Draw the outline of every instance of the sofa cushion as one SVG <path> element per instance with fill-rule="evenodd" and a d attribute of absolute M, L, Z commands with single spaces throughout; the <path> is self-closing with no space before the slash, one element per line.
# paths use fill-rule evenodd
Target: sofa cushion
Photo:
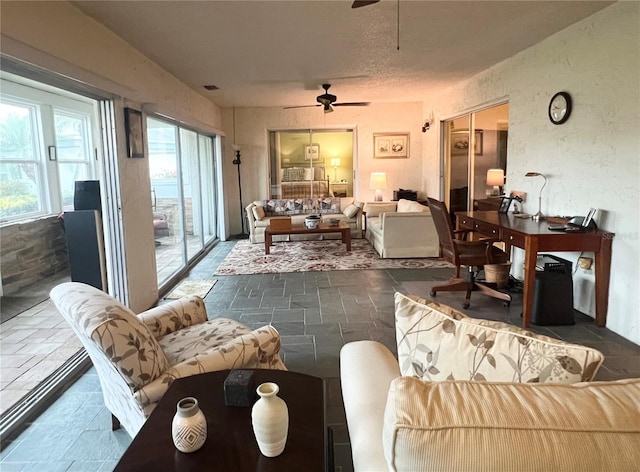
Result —
<path fill-rule="evenodd" d="M 428 382 L 409 377 L 400 377 L 393 380 L 388 394 L 383 427 L 383 449 L 390 470 L 433 471 L 536 471 L 543 470 L 566 471 L 633 471 L 640 462 L 640 379 L 574 384 L 525 384 L 458 381 Z"/>
<path fill-rule="evenodd" d="M 380 214 L 388 212 L 396 212 L 396 203 L 376 203 L 370 204 L 369 202 L 366 206 L 367 219 L 368 218 L 378 217 Z"/>
<path fill-rule="evenodd" d="M 404 199 L 399 199 L 397 205 L 397 213 L 414 212 L 425 212 L 429 211 L 429 208 L 415 201 L 408 200 Z"/>
<path fill-rule="evenodd" d="M 418 298 L 395 293 L 396 332 L 399 362 L 402 374 L 430 380 L 479 380 L 511 382 L 548 382 L 571 383 L 592 380 L 604 359 L 602 354 L 594 349 L 535 334 L 515 326 L 504 323 L 469 318 L 450 307 Z"/>
<path fill-rule="evenodd" d="M 360 208 L 354 204 L 349 204 L 345 209 L 343 213 L 347 218 L 353 218 L 358 212 Z"/>
<path fill-rule="evenodd" d="M 252 209 L 253 214 L 256 220 L 262 220 L 265 216 L 265 211 L 263 206 L 254 206 Z"/>

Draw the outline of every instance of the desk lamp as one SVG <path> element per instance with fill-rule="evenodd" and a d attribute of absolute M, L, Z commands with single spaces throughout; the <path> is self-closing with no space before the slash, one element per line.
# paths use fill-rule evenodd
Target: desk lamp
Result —
<path fill-rule="evenodd" d="M 386 189 L 387 185 L 386 173 L 382 172 L 372 172 L 370 176 L 370 188 L 375 190 L 374 201 L 379 202 L 377 201 L 382 201 L 382 189 Z"/>
<path fill-rule="evenodd" d="M 527 172 L 524 177 L 537 177 L 539 176 L 544 178 L 544 182 L 540 190 L 538 201 L 538 212 L 531 218 L 535 221 L 539 221 L 544 219 L 544 215 L 541 212 L 541 198 L 542 192 L 545 186 L 546 186 L 547 180 L 546 176 L 540 173 L 536 172 Z"/>

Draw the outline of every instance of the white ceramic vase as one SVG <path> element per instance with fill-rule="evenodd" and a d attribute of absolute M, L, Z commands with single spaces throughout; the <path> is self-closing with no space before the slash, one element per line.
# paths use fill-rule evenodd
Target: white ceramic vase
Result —
<path fill-rule="evenodd" d="M 258 385 L 257 392 L 260 397 L 254 405 L 252 409 L 252 424 L 255 436 L 260 450 L 263 455 L 267 457 L 276 457 L 282 453 L 286 444 L 288 432 L 289 419 L 288 408 L 284 400 L 277 396 L 280 387 L 277 384 L 269 382 Z"/>
<path fill-rule="evenodd" d="M 194 452 L 200 449 L 204 444 L 207 437 L 207 424 L 205 416 L 199 407 L 197 399 L 193 397 L 187 397 L 180 400 L 177 404 L 177 410 L 172 422 L 172 436 L 175 447 L 180 451 L 186 453 Z"/>

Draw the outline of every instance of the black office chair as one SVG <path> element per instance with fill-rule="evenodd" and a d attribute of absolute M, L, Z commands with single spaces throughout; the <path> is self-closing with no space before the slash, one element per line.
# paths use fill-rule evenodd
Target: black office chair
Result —
<path fill-rule="evenodd" d="M 471 291 L 480 291 L 490 296 L 504 301 L 506 306 L 510 306 L 511 296 L 490 286 L 476 282 L 476 274 L 484 265 L 504 263 L 508 261 L 508 255 L 492 244 L 499 240 L 488 238 L 472 241 L 466 241 L 466 236 L 473 230 L 453 230 L 452 223 L 445 204 L 429 197 L 428 202 L 439 239 L 441 256 L 456 266 L 455 276 L 446 284 L 432 287 L 430 294 L 434 298 L 439 291 L 466 291 L 466 297 L 462 307 L 469 308 Z M 460 267 L 465 265 L 468 269 L 468 275 L 467 280 L 460 278 Z"/>

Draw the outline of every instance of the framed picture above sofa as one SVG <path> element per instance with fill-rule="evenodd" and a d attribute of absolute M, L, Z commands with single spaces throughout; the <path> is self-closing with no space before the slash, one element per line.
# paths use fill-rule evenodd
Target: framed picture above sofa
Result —
<path fill-rule="evenodd" d="M 374 133 L 374 158 L 409 158 L 409 133 Z"/>

